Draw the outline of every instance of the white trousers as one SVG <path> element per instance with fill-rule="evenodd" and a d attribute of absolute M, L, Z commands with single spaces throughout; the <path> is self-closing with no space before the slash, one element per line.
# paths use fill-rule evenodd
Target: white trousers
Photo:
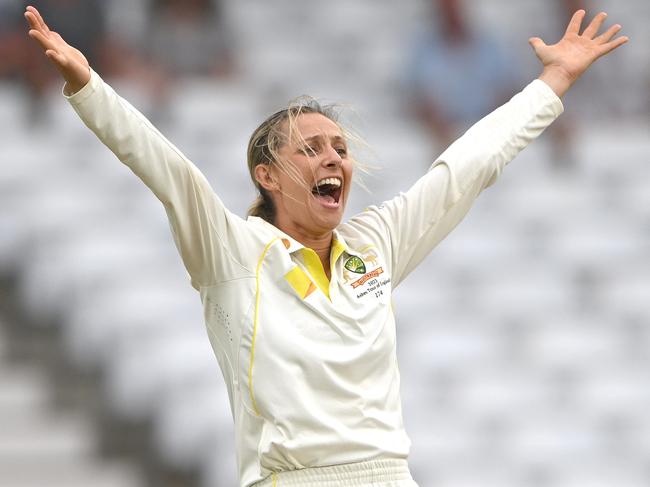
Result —
<path fill-rule="evenodd" d="M 297 470 L 275 473 L 254 485 L 254 487 L 397 487 L 418 487 L 410 473 L 407 460 L 403 459 L 380 459 L 375 460 L 353 463 L 322 467 L 315 467 Z"/>

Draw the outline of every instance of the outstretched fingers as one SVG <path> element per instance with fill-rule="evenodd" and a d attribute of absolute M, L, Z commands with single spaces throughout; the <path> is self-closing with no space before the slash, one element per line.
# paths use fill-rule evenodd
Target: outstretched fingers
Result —
<path fill-rule="evenodd" d="M 76 92 L 89 82 L 91 71 L 88 62 L 81 52 L 68 45 L 64 39 L 55 31 L 51 31 L 43 19 L 38 10 L 31 6 L 27 6 L 24 15 L 30 27 L 28 35 L 38 43 L 43 50 L 46 56 L 55 66 L 66 81 L 66 86 L 70 93 Z"/>
<path fill-rule="evenodd" d="M 57 50 L 56 45 L 51 37 L 46 37 L 40 30 L 32 29 L 28 33 L 28 35 L 38 42 L 44 50 Z"/>
<path fill-rule="evenodd" d="M 49 33 L 50 31 L 49 27 L 47 25 L 43 19 L 40 13 L 36 8 L 32 6 L 28 6 L 27 11 L 31 13 L 35 18 L 37 22 L 40 27 L 44 32 Z"/>
<path fill-rule="evenodd" d="M 38 21 L 36 17 L 32 12 L 28 11 L 26 11 L 24 15 L 29 25 L 30 29 L 36 30 L 38 31 L 42 31 L 42 28 Z"/>
<path fill-rule="evenodd" d="M 29 24 L 30 28 L 28 35 L 38 42 L 50 59 L 55 59 L 60 62 L 60 51 L 62 40 L 60 36 L 55 32 L 51 31 L 36 8 L 28 6 L 24 14 Z M 57 56 L 52 56 L 49 52 L 57 53 Z"/>
<path fill-rule="evenodd" d="M 585 10 L 580 9 L 574 13 L 567 27 L 565 34 L 574 34 L 578 35 L 580 30 L 581 25 L 586 13 Z"/>
<path fill-rule="evenodd" d="M 601 45 L 599 51 L 599 57 L 605 55 L 629 41 L 629 38 L 626 36 L 621 36 L 611 41 Z"/>
<path fill-rule="evenodd" d="M 582 35 L 589 39 L 593 39 L 596 35 L 602 26 L 607 16 L 606 12 L 601 12 L 596 15 L 585 29 Z"/>
<path fill-rule="evenodd" d="M 620 24 L 615 24 L 602 34 L 594 39 L 598 44 L 603 44 L 609 42 L 622 28 Z"/>

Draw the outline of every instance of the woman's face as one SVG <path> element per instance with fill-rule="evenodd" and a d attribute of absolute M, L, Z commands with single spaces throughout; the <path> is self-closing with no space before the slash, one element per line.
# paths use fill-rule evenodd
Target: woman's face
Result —
<path fill-rule="evenodd" d="M 351 185 L 352 175 L 352 162 L 348 157 L 347 143 L 338 125 L 327 117 L 317 113 L 305 113 L 297 117 L 295 124 L 296 133 L 290 141 L 282 146 L 279 151 L 280 157 L 298 177 L 292 177 L 281 164 L 270 165 L 270 170 L 276 182 L 271 192 L 276 208 L 275 225 L 289 235 L 312 236 L 321 236 L 332 231 L 341 222 Z"/>

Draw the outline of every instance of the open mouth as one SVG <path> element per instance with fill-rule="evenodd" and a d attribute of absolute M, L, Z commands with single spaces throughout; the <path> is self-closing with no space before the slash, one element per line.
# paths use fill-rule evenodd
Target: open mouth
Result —
<path fill-rule="evenodd" d="M 340 178 L 335 177 L 321 179 L 312 189 L 312 193 L 324 206 L 332 208 L 333 207 L 338 207 L 342 191 L 342 182 Z"/>

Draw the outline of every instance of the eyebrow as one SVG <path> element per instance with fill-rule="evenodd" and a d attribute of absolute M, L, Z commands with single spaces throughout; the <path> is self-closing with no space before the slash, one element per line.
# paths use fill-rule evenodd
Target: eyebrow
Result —
<path fill-rule="evenodd" d="M 347 145 L 347 143 L 344 137 L 340 135 L 336 135 L 331 137 L 330 136 L 330 140 L 334 142 L 341 142 Z M 319 140 L 325 137 L 321 134 L 317 134 L 304 139 L 306 143 L 307 142 L 317 139 Z"/>

